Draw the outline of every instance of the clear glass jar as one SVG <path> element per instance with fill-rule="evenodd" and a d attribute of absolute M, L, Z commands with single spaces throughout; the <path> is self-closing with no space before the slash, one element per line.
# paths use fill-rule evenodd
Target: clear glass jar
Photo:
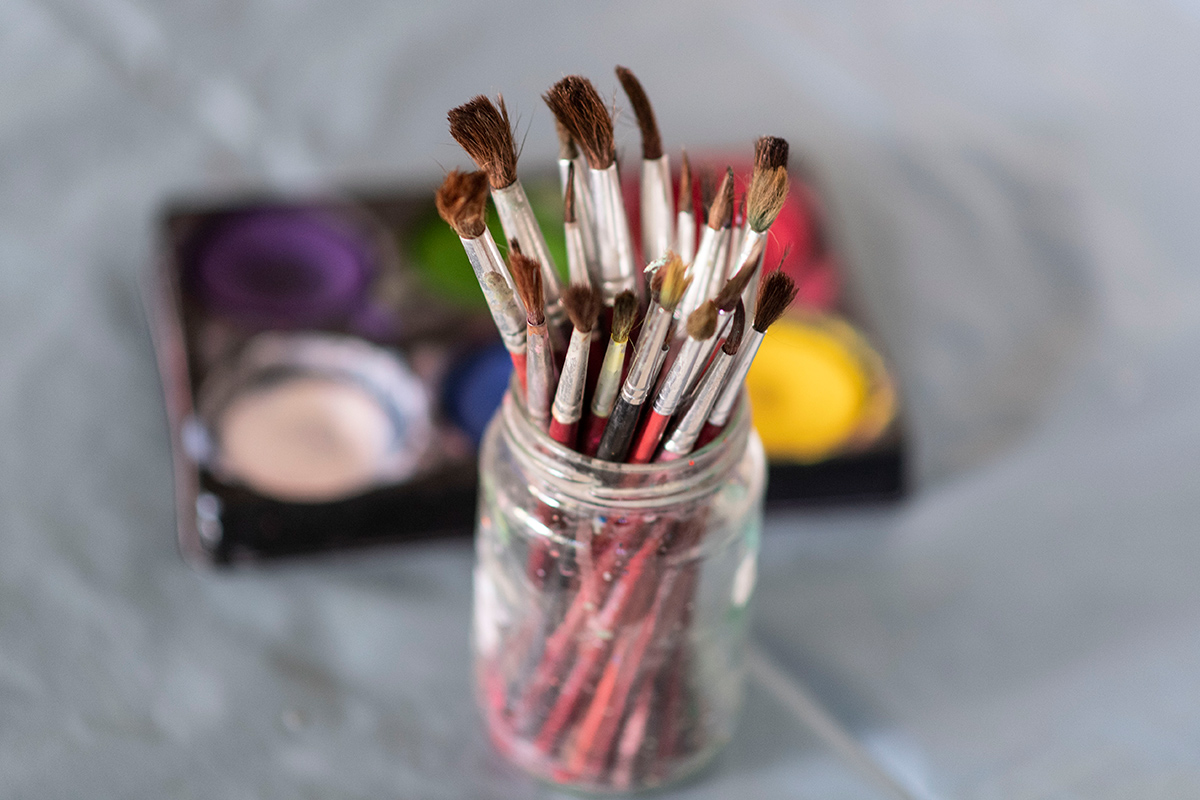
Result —
<path fill-rule="evenodd" d="M 684 459 L 644 465 L 616 464 L 589 458 L 557 444 L 531 423 L 511 391 L 489 426 L 481 451 L 474 620 L 476 687 L 493 742 L 508 758 L 540 778 L 594 792 L 637 790 L 673 781 L 697 770 L 731 737 L 742 698 L 748 602 L 754 586 L 765 482 L 764 455 L 744 403 L 716 440 Z"/>

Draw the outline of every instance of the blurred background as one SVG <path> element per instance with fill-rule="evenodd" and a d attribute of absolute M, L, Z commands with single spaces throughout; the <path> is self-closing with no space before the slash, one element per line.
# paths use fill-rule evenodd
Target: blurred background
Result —
<path fill-rule="evenodd" d="M 214 574 L 190 570 L 176 552 L 167 425 L 138 283 L 153 261 L 158 212 L 169 198 L 256 189 L 308 192 L 344 185 L 429 185 L 469 160 L 448 135 L 444 113 L 476 94 L 503 92 L 525 135 L 521 163 L 551 165 L 557 146 L 541 93 L 563 74 L 584 73 L 610 94 L 615 63 L 633 68 L 651 93 L 667 148 L 744 149 L 763 132 L 787 137 L 795 160 L 818 175 L 839 251 L 901 382 L 913 454 L 911 498 L 899 505 L 772 513 L 768 520 L 758 589 L 751 691 L 740 736 L 703 779 L 675 791 L 686 797 L 1184 797 L 1200 795 L 1200 538 L 1200 268 L 1200 5 L 1184 0 L 1122 4 L 957 2 L 481 4 L 8 0 L 0 5 L 0 552 L 0 780 L 11 797 L 551 797 L 490 753 L 467 690 L 471 550 L 465 538 Z M 636 128 L 627 117 L 617 130 L 625 152 L 636 153 Z"/>

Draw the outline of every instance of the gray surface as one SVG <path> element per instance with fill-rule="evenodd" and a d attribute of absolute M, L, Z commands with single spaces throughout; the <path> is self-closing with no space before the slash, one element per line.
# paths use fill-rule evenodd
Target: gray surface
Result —
<path fill-rule="evenodd" d="M 607 87 L 614 62 L 634 67 L 654 95 L 668 145 L 742 144 L 765 130 L 787 136 L 822 175 L 856 279 L 899 363 L 918 447 L 919 493 L 902 508 L 775 516 L 766 537 L 756 627 L 760 653 L 798 684 L 755 683 L 742 735 L 709 775 L 677 792 L 685 797 L 885 797 L 838 734 L 848 732 L 915 797 L 1159 798 L 1200 796 L 1200 537 L 1200 414 L 1200 148 L 1200 8 L 1185 0 L 1118 5 L 1014 3 L 756 4 L 733 10 L 634 3 L 498 8 L 470 3 L 140 3 L 127 0 L 10 0 L 0 5 L 0 501 L 0 791 L 4 797 L 514 797 L 546 795 L 488 754 L 467 693 L 468 547 L 451 543 L 221 575 L 189 572 L 174 552 L 165 424 L 135 280 L 148 261 L 153 211 L 169 193 L 258 185 L 307 186 L 346 180 L 427 179 L 466 160 L 445 134 L 444 111 L 477 92 L 503 90 L 530 127 L 523 159 L 547 163 L 553 135 L 536 95 L 565 71 L 585 71 Z M 796 697 L 816 698 L 839 727 L 823 728 Z"/>

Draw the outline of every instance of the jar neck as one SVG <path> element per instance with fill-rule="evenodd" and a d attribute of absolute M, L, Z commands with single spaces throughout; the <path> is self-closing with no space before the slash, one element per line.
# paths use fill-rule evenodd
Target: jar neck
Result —
<path fill-rule="evenodd" d="M 699 499 L 714 493 L 739 465 L 745 453 L 751 425 L 745 397 L 739 402 L 729 422 L 713 441 L 683 459 L 645 464 L 629 464 L 604 461 L 581 454 L 556 442 L 531 421 L 519 397 L 511 389 L 505 395 L 499 415 L 500 433 L 504 442 L 534 487 L 538 488 L 552 498 L 566 498 L 584 504 L 645 510 Z"/>

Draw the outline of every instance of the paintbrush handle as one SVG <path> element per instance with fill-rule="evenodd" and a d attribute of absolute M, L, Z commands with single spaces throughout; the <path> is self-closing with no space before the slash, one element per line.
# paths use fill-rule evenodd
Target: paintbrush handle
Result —
<path fill-rule="evenodd" d="M 618 462 L 625 461 L 634 435 L 643 404 L 634 405 L 622 396 L 617 401 L 610 416 L 596 454 L 597 459 Z"/>

